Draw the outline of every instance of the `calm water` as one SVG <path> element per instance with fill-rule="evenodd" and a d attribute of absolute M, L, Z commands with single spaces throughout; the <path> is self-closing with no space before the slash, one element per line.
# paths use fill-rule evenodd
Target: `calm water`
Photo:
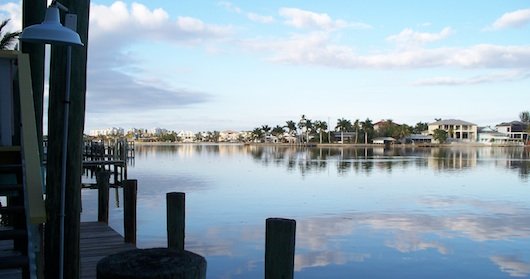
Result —
<path fill-rule="evenodd" d="M 530 149 L 510 148 L 401 149 L 391 150 L 380 148 L 369 149 L 262 147 L 233 145 L 179 145 L 175 146 L 137 146 L 136 158 L 129 170 L 129 178 L 138 180 L 138 247 L 166 246 L 165 207 L 165 192 L 182 191 L 187 193 L 186 248 L 205 256 L 208 262 L 208 278 L 263 278 L 265 219 L 269 217 L 293 218 L 297 220 L 295 278 L 493 278 L 530 277 Z M 111 226 L 122 233 L 121 191 L 111 190 Z M 83 190 L 83 220 L 96 220 L 97 190 Z"/>

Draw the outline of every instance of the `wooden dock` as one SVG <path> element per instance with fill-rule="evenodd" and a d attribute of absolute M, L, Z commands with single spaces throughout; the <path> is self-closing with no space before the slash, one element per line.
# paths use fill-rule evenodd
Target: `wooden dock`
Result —
<path fill-rule="evenodd" d="M 99 222 L 81 222 L 80 245 L 81 279 L 96 279 L 96 266 L 98 261 L 104 257 L 115 253 L 136 248 L 133 244 L 124 242 L 124 238 L 118 233 L 108 226 L 107 224 Z"/>
<path fill-rule="evenodd" d="M 106 256 L 123 251 L 137 248 L 133 244 L 124 242 L 124 238 L 106 224 L 99 222 L 81 222 L 80 241 L 80 260 L 81 264 L 80 277 L 82 279 L 95 279 L 97 262 Z M 0 270 L 0 278 L 5 279 L 19 279 L 23 277 L 20 269 L 13 269 L 11 270 Z M 12 253 L 9 247 L 11 244 L 6 241 L 0 241 L 0 255 L 4 256 Z"/>

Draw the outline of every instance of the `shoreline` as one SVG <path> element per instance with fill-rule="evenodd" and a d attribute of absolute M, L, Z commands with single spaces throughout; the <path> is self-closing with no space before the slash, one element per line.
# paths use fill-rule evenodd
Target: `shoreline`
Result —
<path fill-rule="evenodd" d="M 318 143 L 300 144 L 278 143 L 243 143 L 239 142 L 235 143 L 225 142 L 192 142 L 188 143 L 178 142 L 148 142 L 134 141 L 134 145 L 155 146 L 166 146 L 189 145 L 230 145 L 267 146 L 297 147 L 305 147 L 309 148 L 314 147 L 353 148 L 372 148 L 376 147 L 389 148 L 444 148 L 459 147 L 457 148 L 466 147 L 504 147 L 502 148 L 511 147 L 530 148 L 530 145 L 500 144 L 494 144 L 492 145 L 477 143 L 437 144 L 394 144 L 386 146 L 382 144 L 359 144 L 350 143 L 346 144 L 334 143 Z"/>

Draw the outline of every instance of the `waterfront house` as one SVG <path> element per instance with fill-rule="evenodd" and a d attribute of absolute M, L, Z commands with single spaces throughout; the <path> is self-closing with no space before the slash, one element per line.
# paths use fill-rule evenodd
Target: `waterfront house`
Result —
<path fill-rule="evenodd" d="M 488 126 L 486 127 L 480 127 L 478 130 L 478 142 L 483 144 L 490 145 L 499 145 L 508 144 L 512 141 L 508 135 L 500 132 Z"/>
<path fill-rule="evenodd" d="M 520 141 L 525 142 L 529 140 L 529 136 L 528 129 L 529 125 L 530 124 L 519 121 L 514 121 L 510 122 L 504 122 L 497 125 L 496 126 L 496 130 L 501 133 L 506 135 L 511 139 L 515 140 L 516 141 Z"/>
<path fill-rule="evenodd" d="M 219 134 L 219 142 L 238 142 L 240 138 L 240 133 L 236 131 L 231 130 L 227 130 L 225 131 L 221 131 Z"/>
<path fill-rule="evenodd" d="M 446 131 L 448 134 L 448 141 L 465 142 L 476 142 L 478 134 L 478 128 L 476 124 L 461 120 L 455 119 L 445 119 L 447 120 L 442 120 L 431 123 L 428 124 L 428 130 L 430 135 L 433 135 L 436 129 L 440 129 Z"/>
<path fill-rule="evenodd" d="M 177 139 L 182 142 L 186 143 L 193 142 L 196 140 L 196 134 L 191 131 L 179 131 L 177 134 Z"/>
<path fill-rule="evenodd" d="M 402 139 L 403 142 L 403 139 L 405 143 L 419 144 L 421 143 L 425 144 L 429 144 L 433 142 L 433 138 L 432 135 L 416 134 L 412 134 L 407 136 Z"/>

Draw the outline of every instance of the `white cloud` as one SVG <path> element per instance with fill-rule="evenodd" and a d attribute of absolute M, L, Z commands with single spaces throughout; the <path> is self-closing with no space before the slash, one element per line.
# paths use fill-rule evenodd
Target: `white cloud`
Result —
<path fill-rule="evenodd" d="M 296 28 L 305 29 L 311 29 L 330 30 L 343 28 L 350 27 L 354 28 L 363 29 L 371 28 L 371 26 L 367 24 L 363 23 L 350 23 L 344 20 L 338 19 L 339 20 L 334 20 L 328 15 L 324 13 L 317 13 L 310 11 L 303 10 L 295 8 L 281 8 L 278 13 L 285 18 L 286 18 L 285 23 Z"/>
<path fill-rule="evenodd" d="M 446 27 L 437 33 L 418 32 L 408 28 L 405 29 L 398 34 L 387 37 L 387 40 L 394 42 L 401 46 L 408 46 L 412 45 L 412 46 L 424 44 L 433 42 L 441 40 L 446 38 L 453 33 L 452 28 Z"/>
<path fill-rule="evenodd" d="M 0 5 L 0 21 L 2 21 L 6 19 L 10 19 L 9 23 L 8 24 L 3 30 L 9 32 L 20 31 L 22 27 L 21 11 L 21 7 L 19 4 L 11 3 L 5 3 L 7 4 Z"/>
<path fill-rule="evenodd" d="M 269 60 L 276 63 L 303 64 L 308 64 L 340 68 L 377 68 L 384 69 L 401 68 L 412 69 L 449 67 L 460 68 L 503 68 L 530 69 L 530 46 L 508 46 L 483 44 L 460 48 L 452 47 L 400 49 L 393 51 L 382 51 L 378 53 L 358 54 L 353 47 L 332 43 L 329 34 L 325 32 L 313 32 L 308 34 L 294 35 L 286 39 L 268 40 L 249 40 L 244 42 L 245 47 L 260 51 L 266 51 L 270 53 Z"/>
<path fill-rule="evenodd" d="M 123 2 L 118 1 L 109 6 L 95 4 L 91 4 L 90 31 L 90 44 L 88 57 L 87 112 L 92 113 L 104 112 L 121 108 L 127 109 L 141 107 L 143 111 L 182 107 L 198 103 L 207 102 L 211 97 L 205 93 L 183 88 L 175 88 L 162 80 L 153 81 L 149 74 L 139 66 L 140 62 L 134 55 L 125 51 L 128 47 L 138 42 L 154 40 L 177 44 L 187 44 L 201 41 L 221 39 L 227 36 L 232 32 L 230 27 L 207 24 L 196 18 L 180 16 L 174 21 L 170 20 L 167 12 L 162 9 L 150 9 L 141 4 L 134 3 L 129 6 Z"/>
<path fill-rule="evenodd" d="M 234 13 L 238 14 L 242 14 L 246 16 L 249 20 L 256 22 L 265 24 L 269 24 L 275 22 L 274 17 L 270 16 L 261 15 L 254 12 L 249 12 L 245 11 L 239 7 L 235 6 L 230 2 L 227 2 L 223 1 L 218 3 L 219 5 L 223 7 L 227 10 Z"/>
<path fill-rule="evenodd" d="M 513 27 L 521 27 L 529 23 L 530 21 L 530 9 L 522 9 L 520 10 L 519 10 L 507 13 L 504 14 L 493 23 L 492 26 L 493 29 L 501 29 Z"/>
<path fill-rule="evenodd" d="M 247 18 L 248 18 L 253 21 L 266 24 L 272 23 L 274 22 L 274 18 L 271 16 L 265 16 L 250 12 L 248 13 L 247 14 Z"/>
<path fill-rule="evenodd" d="M 166 11 L 160 9 L 149 10 L 146 6 L 137 3 L 133 3 L 130 8 L 123 1 L 117 1 L 109 6 L 94 4 L 91 5 L 90 30 L 91 39 L 96 40 L 102 38 L 115 45 L 117 40 L 129 43 L 140 40 L 147 40 L 155 38 L 161 41 L 186 43 L 200 41 L 207 39 L 219 39 L 232 35 L 232 27 L 219 25 L 207 24 L 200 20 L 195 18 L 182 16 L 177 18 L 175 21 L 171 21 Z"/>
<path fill-rule="evenodd" d="M 497 82 L 507 82 L 525 79 L 530 78 L 530 72 L 510 71 L 506 72 L 498 73 L 486 75 L 480 75 L 467 78 L 457 77 L 450 77 L 446 76 L 440 77 L 434 77 L 417 81 L 413 83 L 413 85 L 420 86 L 449 86 L 472 85 Z"/>

